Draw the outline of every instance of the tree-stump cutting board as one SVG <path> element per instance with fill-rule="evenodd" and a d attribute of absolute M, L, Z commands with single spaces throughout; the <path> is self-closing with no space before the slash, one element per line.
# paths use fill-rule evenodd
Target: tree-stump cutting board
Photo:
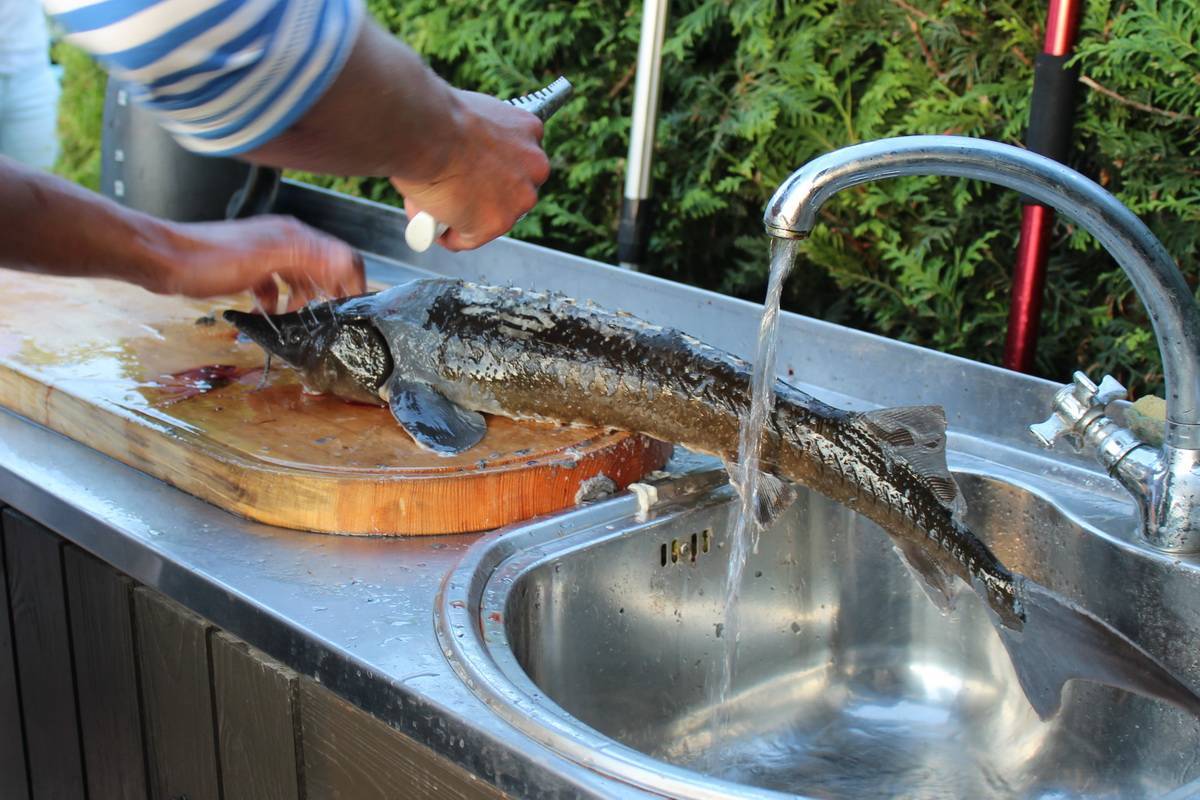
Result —
<path fill-rule="evenodd" d="M 512 421 L 488 416 L 489 430 L 482 443 L 457 457 L 442 457 L 419 449 L 384 409 L 304 394 L 291 369 L 277 365 L 262 386 L 263 353 L 257 346 L 237 339 L 235 329 L 211 315 L 226 307 L 248 308 L 248 298 L 202 301 L 157 296 L 128 285 L 107 281 L 52 278 L 0 270 L 0 405 L 230 511 L 270 524 L 310 530 L 355 534 L 431 534 L 484 530 L 574 505 L 585 481 L 604 475 L 619 489 L 665 464 L 670 445 L 628 433 Z"/>

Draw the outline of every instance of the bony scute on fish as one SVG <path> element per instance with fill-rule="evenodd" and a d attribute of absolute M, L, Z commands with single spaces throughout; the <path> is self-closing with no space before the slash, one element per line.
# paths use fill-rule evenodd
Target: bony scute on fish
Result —
<path fill-rule="evenodd" d="M 456 454 L 477 445 L 487 431 L 483 413 L 635 431 L 731 462 L 738 452 L 739 422 L 748 410 L 750 364 L 682 333 L 558 295 L 424 278 L 374 294 L 314 305 L 301 312 L 270 317 L 233 311 L 224 313 L 243 333 L 301 373 L 304 385 L 349 399 L 384 404 L 418 444 L 437 453 Z M 762 432 L 760 466 L 768 478 L 759 514 L 776 515 L 792 496 L 787 482 L 800 483 L 864 514 L 889 534 L 899 554 L 938 606 L 952 604 L 961 582 L 979 595 L 991 612 L 1029 700 L 1044 718 L 1057 711 L 1064 682 L 1074 678 L 1096 681 L 1172 702 L 1200 716 L 1200 698 L 1142 649 L 1103 621 L 1028 579 L 1010 572 L 961 521 L 963 503 L 945 463 L 946 419 L 940 407 L 925 406 L 855 413 L 827 405 L 785 382 L 775 380 L 776 403 Z M 577 380 L 562 380 L 566 364 Z"/>

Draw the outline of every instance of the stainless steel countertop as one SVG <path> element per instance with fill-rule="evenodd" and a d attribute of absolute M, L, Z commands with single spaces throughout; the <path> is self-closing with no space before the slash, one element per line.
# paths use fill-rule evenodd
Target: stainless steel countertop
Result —
<path fill-rule="evenodd" d="M 596 775 L 520 735 L 492 713 L 455 676 L 441 652 L 433 624 L 434 599 L 442 581 L 477 535 L 400 539 L 339 537 L 280 529 L 245 521 L 16 415 L 0 409 L 0 499 L 149 586 L 154 587 L 351 702 L 514 795 L 526 797 L 641 797 L 645 794 Z M 419 271 L 567 292 L 679 327 L 734 352 L 751 353 L 759 309 L 755 305 L 510 240 L 500 240 L 474 253 L 453 255 L 437 249 L 418 256 L 404 247 L 400 214 L 392 209 L 294 185 L 283 187 L 281 209 L 338 234 L 367 252 L 371 277 L 395 282 Z M 780 373 L 831 401 L 853 406 L 906 404 L 936 401 L 946 406 L 957 445 L 969 452 L 971 441 L 985 439 L 1018 461 L 1036 454 L 1021 425 L 1045 416 L 1053 384 L 789 314 L 783 316 Z"/>

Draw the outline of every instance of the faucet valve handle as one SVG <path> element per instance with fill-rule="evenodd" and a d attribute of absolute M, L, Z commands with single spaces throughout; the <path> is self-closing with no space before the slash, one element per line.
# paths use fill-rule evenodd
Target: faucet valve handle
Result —
<path fill-rule="evenodd" d="M 1029 426 L 1029 430 L 1043 447 L 1052 448 L 1060 438 L 1066 438 L 1077 451 L 1082 448 L 1082 433 L 1094 420 L 1103 415 L 1109 403 L 1127 396 L 1127 391 L 1116 379 L 1106 375 L 1098 386 L 1081 371 L 1075 371 L 1073 382 L 1062 387 L 1055 395 L 1053 403 L 1054 411 L 1046 421 Z"/>
<path fill-rule="evenodd" d="M 1098 405 L 1102 410 L 1114 401 L 1126 398 L 1128 394 L 1128 390 L 1110 375 L 1105 375 L 1097 388 L 1083 372 L 1076 372 L 1074 377 L 1077 383 L 1081 380 L 1086 381 L 1091 388 L 1090 395 L 1093 403 Z"/>
<path fill-rule="evenodd" d="M 1078 450 L 1079 444 L 1070 427 L 1064 423 L 1057 412 L 1043 422 L 1030 425 L 1028 429 L 1042 447 L 1048 449 L 1053 448 L 1059 439 L 1070 436 L 1074 447 Z"/>

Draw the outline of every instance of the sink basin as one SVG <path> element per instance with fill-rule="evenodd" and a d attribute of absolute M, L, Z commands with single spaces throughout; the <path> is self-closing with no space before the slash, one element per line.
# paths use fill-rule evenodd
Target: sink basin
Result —
<path fill-rule="evenodd" d="M 954 611 L 944 615 L 926 598 L 876 525 L 837 504 L 808 492 L 767 532 L 747 564 L 741 599 L 740 646 L 732 688 L 723 704 L 716 695 L 727 641 L 722 614 L 731 492 L 718 478 L 700 476 L 640 519 L 626 497 L 482 540 L 444 585 L 439 625 L 452 664 L 477 693 L 520 731 L 577 761 L 639 789 L 679 797 L 806 796 L 825 798 L 1111 798 L 1200 796 L 1200 723 L 1166 704 L 1091 684 L 1069 683 L 1060 715 L 1042 723 L 1029 705 L 980 600 L 964 591 Z M 1097 503 L 1087 523 L 1028 486 L 986 475 L 960 472 L 957 477 L 969 505 L 968 522 L 1007 564 L 1091 609 L 1131 636 L 1192 685 L 1200 685 L 1200 571 L 1195 564 L 1153 554 L 1094 528 Z"/>

